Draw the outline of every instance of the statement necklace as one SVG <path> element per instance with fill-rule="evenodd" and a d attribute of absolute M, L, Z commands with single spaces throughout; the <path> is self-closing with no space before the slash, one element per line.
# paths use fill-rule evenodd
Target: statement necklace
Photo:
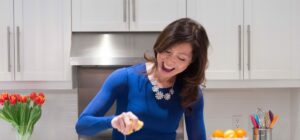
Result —
<path fill-rule="evenodd" d="M 164 93 L 160 91 L 158 86 L 157 85 L 157 81 L 151 78 L 150 81 L 152 85 L 153 85 L 152 90 L 155 94 L 155 98 L 158 100 L 164 99 L 165 100 L 170 100 L 172 95 L 174 94 L 174 90 L 173 87 L 174 83 L 167 93 Z"/>

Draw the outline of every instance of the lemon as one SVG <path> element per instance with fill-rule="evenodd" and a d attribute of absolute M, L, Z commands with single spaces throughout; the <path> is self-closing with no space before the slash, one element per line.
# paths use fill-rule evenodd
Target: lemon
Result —
<path fill-rule="evenodd" d="M 224 138 L 237 138 L 237 135 L 235 131 L 231 129 L 227 129 L 229 130 L 226 130 L 224 134 Z"/>
<path fill-rule="evenodd" d="M 143 127 L 144 123 L 143 122 L 139 120 L 138 123 L 137 128 L 133 129 L 128 132 L 128 136 L 129 135 L 135 131 L 132 130 L 138 131 Z"/>

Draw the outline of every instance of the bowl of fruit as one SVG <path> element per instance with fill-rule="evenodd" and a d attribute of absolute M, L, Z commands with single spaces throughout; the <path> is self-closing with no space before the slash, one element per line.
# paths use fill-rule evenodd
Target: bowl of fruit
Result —
<path fill-rule="evenodd" d="M 213 131 L 212 135 L 211 140 L 248 140 L 247 133 L 243 128 L 238 128 L 234 129 L 229 129 L 225 131 L 221 130 L 222 129 L 217 129 Z"/>

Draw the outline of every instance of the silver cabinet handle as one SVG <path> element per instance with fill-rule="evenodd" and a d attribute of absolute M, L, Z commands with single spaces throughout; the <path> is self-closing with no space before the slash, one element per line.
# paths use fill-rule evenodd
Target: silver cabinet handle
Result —
<path fill-rule="evenodd" d="M 241 71 L 242 69 L 241 60 L 242 62 L 241 57 L 241 49 L 242 45 L 241 36 L 241 25 L 238 25 L 238 50 L 239 54 L 238 52 L 238 57 L 239 63 L 238 61 L 239 71 Z"/>
<path fill-rule="evenodd" d="M 17 72 L 20 72 L 20 28 L 18 25 L 16 29 L 17 29 Z"/>
<path fill-rule="evenodd" d="M 8 53 L 8 72 L 11 72 L 11 60 L 10 57 L 11 59 L 10 54 L 10 47 L 11 49 L 10 42 L 10 35 L 11 31 L 10 33 L 10 28 L 11 27 L 7 26 L 7 47 L 8 51 L 7 49 Z"/>
<path fill-rule="evenodd" d="M 123 22 L 126 22 L 127 20 L 127 0 L 123 0 Z"/>
<path fill-rule="evenodd" d="M 248 42 L 247 40 L 248 50 L 248 71 L 252 70 L 251 69 L 251 55 L 250 57 L 251 53 L 251 30 L 250 25 L 247 25 L 247 34 L 248 40 L 247 38 Z"/>
<path fill-rule="evenodd" d="M 137 21 L 136 20 L 136 1 L 134 0 L 132 0 L 132 5 L 133 9 L 132 7 L 133 16 L 132 14 L 133 18 L 133 22 Z"/>

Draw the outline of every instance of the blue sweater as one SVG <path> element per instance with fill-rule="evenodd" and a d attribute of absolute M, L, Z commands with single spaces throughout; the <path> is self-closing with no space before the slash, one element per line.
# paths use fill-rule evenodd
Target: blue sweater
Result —
<path fill-rule="evenodd" d="M 178 127 L 181 118 L 184 112 L 187 132 L 189 140 L 206 140 L 206 136 L 203 115 L 203 97 L 200 87 L 199 90 L 199 97 L 196 103 L 192 107 L 192 112 L 187 112 L 181 107 L 179 94 L 180 88 L 180 82 L 176 81 L 174 88 L 175 93 L 172 96 L 170 100 L 156 100 L 155 95 L 152 90 L 152 86 L 146 74 L 146 68 L 145 64 L 140 64 L 116 70 L 106 79 L 101 89 L 81 114 L 76 125 L 77 134 L 91 136 L 106 129 L 112 128 L 111 121 L 114 116 L 104 116 L 104 115 L 116 100 L 116 111 L 115 115 L 122 114 L 120 113 L 130 111 L 136 115 L 140 120 L 144 122 L 144 125 L 142 129 L 127 136 L 127 140 L 176 140 L 176 130 Z M 124 136 L 114 128 L 112 133 L 113 140 L 123 140 Z M 162 92 L 166 93 L 170 88 L 161 88 Z"/>

